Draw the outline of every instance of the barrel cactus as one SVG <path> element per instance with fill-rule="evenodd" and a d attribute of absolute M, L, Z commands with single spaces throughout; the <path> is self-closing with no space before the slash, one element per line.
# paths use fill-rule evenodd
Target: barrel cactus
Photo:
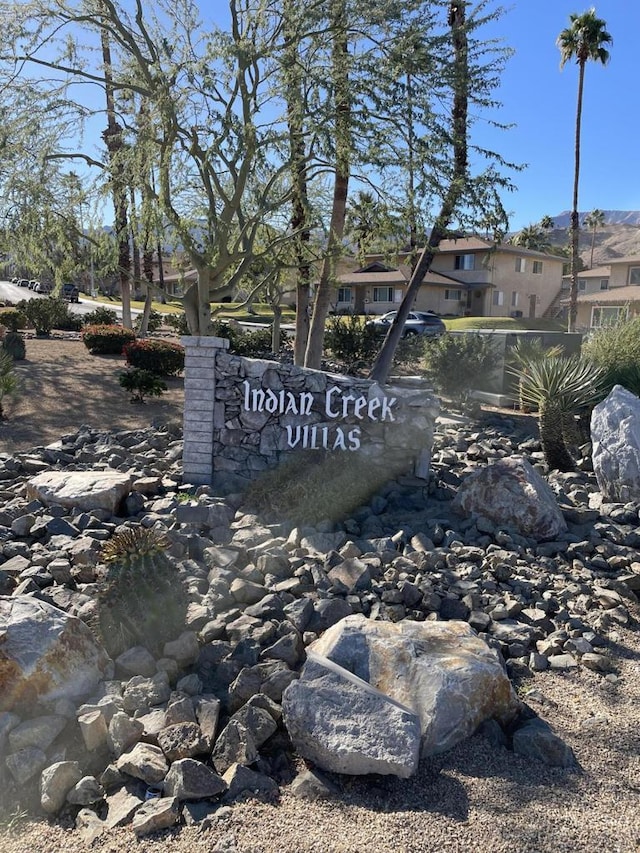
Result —
<path fill-rule="evenodd" d="M 110 655 L 115 657 L 134 645 L 143 645 L 156 656 L 161 655 L 165 643 L 176 638 L 184 629 L 187 604 L 186 592 L 176 566 L 166 554 L 169 543 L 165 536 L 152 529 L 137 526 L 121 529 L 103 547 L 101 556 L 107 570 L 96 598 L 96 612 L 93 623 L 99 638 Z"/>

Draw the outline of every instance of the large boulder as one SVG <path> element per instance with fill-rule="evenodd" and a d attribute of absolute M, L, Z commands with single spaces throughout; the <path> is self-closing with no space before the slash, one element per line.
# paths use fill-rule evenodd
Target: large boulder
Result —
<path fill-rule="evenodd" d="M 413 711 L 420 719 L 422 757 L 445 751 L 472 734 L 483 721 L 492 718 L 504 724 L 512 720 L 518 712 L 519 703 L 497 654 L 478 637 L 468 624 L 460 621 L 424 622 L 403 621 L 397 623 L 372 621 L 361 615 L 352 615 L 340 621 L 309 647 L 308 652 L 312 658 L 311 677 L 318 680 L 316 655 L 326 657 L 405 708 Z M 319 719 L 335 713 L 322 691 L 317 690 L 312 713 Z M 285 692 L 284 707 L 291 708 L 290 697 L 299 688 L 295 683 Z M 350 702 L 345 700 L 341 707 L 347 720 Z M 308 681 L 308 662 L 303 669 L 301 683 Z M 290 715 L 285 712 L 285 721 L 290 728 Z M 377 735 L 383 736 L 384 728 L 382 724 Z"/>
<path fill-rule="evenodd" d="M 49 604 L 27 596 L 0 597 L 0 711 L 26 707 L 31 708 L 35 700 L 47 701 L 59 698 L 81 699 L 93 692 L 99 681 L 110 674 L 112 664 L 106 653 L 96 641 L 88 627 L 79 619 Z"/>
<path fill-rule="evenodd" d="M 640 399 L 620 385 L 616 385 L 604 401 L 594 407 L 591 418 L 591 431 L 593 467 L 600 491 L 606 501 L 623 503 L 640 500 Z"/>
<path fill-rule="evenodd" d="M 283 695 L 283 717 L 290 737 L 298 753 L 323 770 L 354 775 L 374 773 L 408 778 L 417 770 L 420 753 L 420 721 L 417 715 L 341 667 L 314 655 L 305 665 L 300 679 L 291 683 Z"/>
<path fill-rule="evenodd" d="M 502 459 L 477 469 L 463 480 L 452 503 L 452 508 L 460 514 L 484 516 L 497 525 L 513 529 L 522 536 L 534 538 L 539 541 L 555 539 L 567 529 L 566 522 L 556 502 L 553 492 L 547 483 L 523 457 L 515 456 Z"/>
<path fill-rule="evenodd" d="M 57 504 L 70 509 L 76 508 L 81 511 L 89 511 L 93 509 L 104 509 L 112 514 L 116 513 L 121 502 L 131 491 L 133 480 L 131 475 L 110 470 L 89 470 L 85 471 L 48 471 L 29 480 L 27 484 L 27 494 L 30 499 L 37 499 L 46 505 Z"/>

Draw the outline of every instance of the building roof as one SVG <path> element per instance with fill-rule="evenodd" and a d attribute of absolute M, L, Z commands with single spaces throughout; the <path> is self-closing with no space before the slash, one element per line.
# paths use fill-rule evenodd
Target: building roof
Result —
<path fill-rule="evenodd" d="M 577 277 L 580 279 L 591 279 L 608 278 L 611 273 L 610 265 L 603 265 L 595 268 L 583 270 L 578 272 Z M 570 281 L 572 276 L 570 273 L 563 276 L 564 280 Z"/>
<path fill-rule="evenodd" d="M 589 294 L 578 294 L 578 303 L 597 303 L 614 304 L 632 302 L 640 302 L 640 286 L 636 285 L 617 287 L 607 290 Z"/>
<path fill-rule="evenodd" d="M 366 267 L 356 270 L 341 273 L 337 277 L 337 281 L 342 285 L 354 286 L 363 285 L 386 285 L 390 286 L 399 285 L 406 285 L 410 279 L 411 271 L 407 265 L 400 265 L 397 269 L 386 267 L 378 262 L 373 262 Z M 474 287 L 474 285 L 460 280 L 454 277 L 431 269 L 422 280 L 422 284 L 449 288 L 454 286 L 466 290 Z M 483 287 L 489 286 L 484 282 Z"/>
<path fill-rule="evenodd" d="M 402 265 L 398 268 L 391 268 L 379 263 L 372 263 L 365 267 L 355 270 L 341 273 L 337 276 L 337 280 L 342 284 L 347 284 L 351 285 L 364 284 L 383 285 L 406 284 L 408 280 L 410 271 L 408 267 Z"/>
<path fill-rule="evenodd" d="M 506 243 L 497 243 L 493 241 L 475 236 L 455 238 L 441 241 L 439 248 L 439 253 L 460 253 L 476 251 L 489 251 L 494 250 L 522 256 L 544 258 L 564 262 L 564 258 L 560 256 L 523 247 Z"/>

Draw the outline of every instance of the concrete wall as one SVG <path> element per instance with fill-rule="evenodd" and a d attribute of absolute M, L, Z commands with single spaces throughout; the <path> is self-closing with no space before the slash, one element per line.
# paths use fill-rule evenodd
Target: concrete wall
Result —
<path fill-rule="evenodd" d="M 582 335 L 578 333 L 569 334 L 561 332 L 525 331 L 509 331 L 497 329 L 474 330 L 483 335 L 489 335 L 494 343 L 499 356 L 498 366 L 491 374 L 487 376 L 481 387 L 474 392 L 473 396 L 491 405 L 508 406 L 517 401 L 516 381 L 507 370 L 509 363 L 509 351 L 519 342 L 539 340 L 544 348 L 561 345 L 565 355 L 569 355 L 580 352 L 582 339 Z M 469 334 L 467 332 L 449 332 L 455 335 Z"/>

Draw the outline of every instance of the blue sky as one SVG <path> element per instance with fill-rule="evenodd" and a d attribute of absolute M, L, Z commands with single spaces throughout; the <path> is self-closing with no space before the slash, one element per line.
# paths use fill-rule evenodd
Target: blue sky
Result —
<path fill-rule="evenodd" d="M 548 214 L 553 216 L 571 208 L 573 177 L 574 136 L 578 73 L 576 64 L 568 64 L 560 71 L 560 53 L 555 43 L 558 33 L 569 24 L 569 14 L 586 12 L 591 5 L 588 1 L 583 5 L 575 0 L 517 0 L 492 28 L 516 53 L 509 61 L 498 96 L 503 104 L 499 119 L 517 125 L 505 133 L 478 129 L 484 142 L 486 134 L 494 149 L 513 162 L 529 164 L 526 170 L 513 176 L 518 190 L 504 198 L 506 209 L 511 212 L 511 229 L 515 230 Z M 638 71 L 638 37 L 640 33 L 640 2 L 636 0 L 603 0 L 595 5 L 597 16 L 604 19 L 613 38 L 610 63 L 604 67 L 590 62 L 586 68 L 582 123 L 581 170 L 579 204 L 580 210 L 603 209 L 640 210 L 640 75 Z"/>
<path fill-rule="evenodd" d="M 515 51 L 504 72 L 500 89 L 496 95 L 503 105 L 496 117 L 515 126 L 506 131 L 496 130 L 480 120 L 473 128 L 473 141 L 500 153 L 506 160 L 526 165 L 525 170 L 511 175 L 517 190 L 504 196 L 504 205 L 510 216 L 510 230 L 516 230 L 548 214 L 553 216 L 571 208 L 574 164 L 574 134 L 578 73 L 576 64 L 568 64 L 560 71 L 560 54 L 555 42 L 560 31 L 568 25 L 570 12 L 582 13 L 590 7 L 590 0 L 526 0 L 504 1 L 505 14 L 485 30 L 488 37 L 498 38 Z M 602 0 L 595 3 L 597 16 L 605 20 L 614 42 L 610 47 L 611 59 L 606 67 L 589 62 L 586 70 L 582 125 L 580 209 L 586 212 L 596 207 L 603 209 L 640 210 L 640 78 L 637 62 L 640 27 L 640 0 Z M 201 3 L 205 16 L 220 21 L 226 13 L 226 7 Z M 103 127 L 101 118 L 96 120 L 96 137 Z M 500 0 L 490 0 L 490 9 L 500 5 Z"/>

